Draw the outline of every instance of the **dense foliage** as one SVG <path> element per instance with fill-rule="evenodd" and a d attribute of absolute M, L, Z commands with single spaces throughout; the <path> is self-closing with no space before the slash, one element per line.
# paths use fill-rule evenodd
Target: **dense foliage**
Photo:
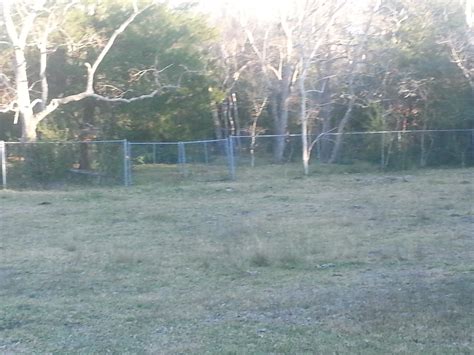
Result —
<path fill-rule="evenodd" d="M 349 3 L 344 6 L 337 0 L 327 2 L 311 0 L 306 13 L 299 8 L 285 14 L 286 18 L 258 20 L 252 16 L 242 17 L 229 9 L 208 21 L 191 7 L 170 9 L 163 5 L 148 8 L 121 34 L 101 64 L 95 77 L 94 90 L 105 97 L 131 97 L 158 90 L 154 97 L 129 104 L 121 104 L 89 98 L 61 107 L 41 122 L 37 130 L 40 139 L 71 139 L 126 138 L 137 141 L 179 140 L 236 134 L 281 133 L 298 131 L 304 120 L 310 135 L 336 130 L 340 132 L 351 131 L 474 128 L 473 43 L 472 28 L 462 3 L 455 0 L 386 0 L 359 7 L 355 12 Z M 87 1 L 65 11 L 68 1 L 45 2 L 45 11 L 38 16 L 37 26 L 51 26 L 49 14 L 62 7 L 63 16 L 49 36 L 47 76 L 50 98 L 66 96 L 79 90 L 86 80 L 84 65 L 96 58 L 114 31 L 124 20 L 130 10 L 130 1 Z M 11 63 L 13 51 L 2 28 L 1 37 L 0 74 L 1 104 L 4 108 L 14 97 L 14 75 Z M 36 32 L 32 32 L 26 54 L 32 99 L 39 97 L 40 49 L 35 44 Z M 20 140 L 21 131 L 15 112 L 0 113 L 0 140 Z M 333 147 L 323 145 L 323 158 L 330 160 L 337 155 Z M 304 72 L 307 92 L 304 97 L 296 84 Z M 303 100 L 306 112 L 299 109 Z"/>

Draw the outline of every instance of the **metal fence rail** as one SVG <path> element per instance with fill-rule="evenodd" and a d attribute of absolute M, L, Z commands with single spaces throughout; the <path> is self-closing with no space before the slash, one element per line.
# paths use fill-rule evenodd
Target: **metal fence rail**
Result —
<path fill-rule="evenodd" d="M 302 146 L 300 134 L 281 135 L 234 136 L 219 140 L 205 140 L 174 142 L 128 142 L 124 140 L 114 141 L 60 142 L 38 142 L 34 143 L 0 142 L 0 182 L 4 188 L 49 188 L 66 184 L 85 185 L 119 185 L 130 186 L 136 179 L 140 184 L 143 176 L 152 181 L 186 179 L 199 181 L 232 180 L 237 178 L 239 169 L 274 164 L 297 163 L 301 162 Z M 347 165 L 368 164 L 381 170 L 402 170 L 429 167 L 457 167 L 474 166 L 474 129 L 456 129 L 452 130 L 379 131 L 371 132 L 350 132 L 339 134 L 331 132 L 308 138 L 313 147 L 311 154 L 311 165 L 316 167 L 327 162 Z M 284 140 L 283 155 L 277 158 L 274 154 L 274 145 Z M 332 156 L 337 136 L 342 142 L 336 156 Z"/>

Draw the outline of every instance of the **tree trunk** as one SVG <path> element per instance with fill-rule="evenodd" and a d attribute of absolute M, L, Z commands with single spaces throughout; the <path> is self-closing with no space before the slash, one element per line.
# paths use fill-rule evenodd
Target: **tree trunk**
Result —
<path fill-rule="evenodd" d="M 47 38 L 48 30 L 46 30 L 44 37 L 41 42 L 39 47 L 40 51 L 40 69 L 41 91 L 41 100 L 40 107 L 41 105 L 41 110 L 45 110 L 46 106 L 48 102 L 49 94 L 49 87 L 46 73 L 48 61 L 47 42 Z"/>
<path fill-rule="evenodd" d="M 318 99 L 320 107 L 319 113 L 319 117 L 322 122 L 321 127 L 321 133 L 328 132 L 331 130 L 331 117 L 333 106 L 331 102 L 332 98 L 332 94 L 330 80 L 331 79 L 327 78 L 324 83 L 322 91 L 324 91 L 319 95 Z M 322 162 L 328 162 L 330 157 L 331 147 L 331 140 L 327 137 L 321 136 L 321 142 L 320 147 L 319 156 Z"/>
<path fill-rule="evenodd" d="M 35 118 L 31 104 L 28 79 L 27 74 L 27 67 L 24 52 L 22 49 L 15 49 L 15 61 L 16 71 L 15 75 L 16 79 L 17 97 L 18 108 L 20 116 L 22 128 L 22 133 L 21 140 L 24 142 L 33 142 L 37 140 L 37 133 L 36 131 L 38 123 Z"/>
<path fill-rule="evenodd" d="M 224 123 L 224 137 L 227 138 L 230 134 L 229 122 L 228 111 L 228 106 L 226 100 L 219 105 L 220 109 L 220 116 L 222 120 Z"/>
<path fill-rule="evenodd" d="M 474 5 L 472 0 L 465 0 L 465 12 L 466 24 L 467 24 L 469 28 L 474 28 Z"/>
<path fill-rule="evenodd" d="M 337 134 L 334 146 L 331 155 L 329 162 L 331 164 L 335 163 L 339 156 L 340 150 L 342 146 L 343 139 L 343 135 L 345 128 L 351 117 L 353 109 L 355 102 L 355 93 L 351 91 L 351 98 L 349 102 L 348 106 L 344 115 L 338 126 Z"/>
<path fill-rule="evenodd" d="M 265 97 L 265 98 L 260 106 L 256 105 L 255 113 L 253 117 L 252 118 L 252 124 L 250 128 L 251 140 L 250 147 L 251 163 L 251 167 L 255 167 L 255 151 L 257 140 L 257 123 L 267 103 L 267 97 Z"/>
<path fill-rule="evenodd" d="M 256 113 L 255 117 L 252 118 L 253 120 L 250 131 L 251 135 L 250 152 L 251 160 L 251 167 L 255 167 L 255 150 L 256 146 L 257 130 L 257 122 L 259 117 L 261 113 L 261 111 Z"/>
<path fill-rule="evenodd" d="M 274 99 L 273 107 L 275 112 L 273 112 L 275 133 L 278 137 L 275 138 L 274 151 L 273 149 L 275 163 L 283 163 L 284 153 L 286 145 L 286 136 L 288 128 L 288 123 L 289 111 L 288 113 L 289 100 L 291 92 L 292 68 L 291 66 L 287 64 L 283 68 L 281 81 L 279 82 L 279 86 L 277 90 L 274 94 L 273 101 Z"/>
<path fill-rule="evenodd" d="M 331 146 L 332 142 L 331 141 L 330 136 L 322 136 L 321 139 L 320 150 L 319 154 L 321 162 L 327 163 L 329 161 L 331 152 Z M 328 132 L 331 130 L 331 117 L 329 116 L 321 116 L 322 122 L 322 124 L 321 133 Z"/>
<path fill-rule="evenodd" d="M 216 135 L 216 139 L 223 139 L 223 135 L 221 122 L 219 118 L 218 108 L 216 103 L 213 103 L 211 106 L 211 110 L 214 127 L 215 135 Z"/>
<path fill-rule="evenodd" d="M 96 102 L 91 100 L 87 99 L 82 103 L 84 104 L 83 113 L 83 126 L 79 138 L 80 141 L 85 141 L 92 140 L 96 137 L 91 136 L 91 131 L 94 126 L 94 118 Z M 90 145 L 87 143 L 80 144 L 80 149 L 79 168 L 85 170 L 91 170 L 91 164 L 89 151 Z"/>
<path fill-rule="evenodd" d="M 281 136 L 286 132 L 282 129 L 280 109 L 281 110 L 280 104 L 281 102 L 280 96 L 278 91 L 275 91 L 272 96 L 272 114 L 274 126 L 274 134 L 278 136 L 274 138 L 273 151 L 273 159 L 275 163 L 282 162 L 285 145 L 285 137 Z"/>
<path fill-rule="evenodd" d="M 241 148 L 241 141 L 240 137 L 241 133 L 241 127 L 239 113 L 237 98 L 237 97 L 236 93 L 232 93 L 231 96 L 233 110 L 233 114 L 235 126 L 235 134 L 237 137 L 237 146 L 240 151 Z"/>
<path fill-rule="evenodd" d="M 21 113 L 21 141 L 24 142 L 35 142 L 37 139 L 37 125 L 38 125 L 33 115 L 29 116 L 27 112 L 26 116 L 25 113 Z"/>
<path fill-rule="evenodd" d="M 308 139 L 307 134 L 302 134 L 302 141 L 303 145 L 302 150 L 302 157 L 304 172 L 305 175 L 309 175 L 309 165 L 310 155 L 311 153 L 309 149 Z M 307 124 L 306 122 L 302 124 L 302 131 L 307 129 Z"/>
<path fill-rule="evenodd" d="M 309 175 L 309 162 L 311 151 L 310 145 L 308 141 L 308 128 L 307 105 L 306 101 L 307 99 L 307 94 L 305 84 L 306 76 L 309 65 L 303 58 L 301 67 L 302 67 L 301 73 L 298 81 L 299 85 L 300 97 L 300 114 L 301 128 L 302 150 L 302 159 L 304 171 L 304 175 Z"/>
<path fill-rule="evenodd" d="M 364 51 L 367 45 L 368 34 L 371 26 L 374 14 L 374 10 L 369 14 L 369 18 L 365 26 L 365 29 L 360 42 L 356 48 L 349 70 L 349 81 L 348 86 L 350 99 L 345 113 L 343 117 L 338 126 L 336 139 L 335 144 L 332 151 L 329 163 L 334 163 L 338 158 L 339 153 L 342 145 L 343 135 L 344 130 L 352 115 L 352 113 L 356 100 L 355 87 L 354 89 L 355 82 L 356 70 L 358 63 L 359 58 L 361 58 Z"/>

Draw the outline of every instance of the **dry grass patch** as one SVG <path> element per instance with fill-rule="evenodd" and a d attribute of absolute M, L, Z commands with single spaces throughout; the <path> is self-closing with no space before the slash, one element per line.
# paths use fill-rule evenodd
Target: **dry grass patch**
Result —
<path fill-rule="evenodd" d="M 239 172 L 239 181 L 188 182 L 183 180 L 160 181 L 148 167 L 136 180 L 141 183 L 131 188 L 28 192 L 1 191 L 0 199 L 0 353 L 103 353 L 107 352 L 138 353 L 431 353 L 453 354 L 473 352 L 474 295 L 473 187 L 474 173 L 473 169 L 424 171 L 404 175 L 362 174 L 336 174 L 319 171 L 309 178 L 303 178 L 288 167 L 275 166 Z"/>

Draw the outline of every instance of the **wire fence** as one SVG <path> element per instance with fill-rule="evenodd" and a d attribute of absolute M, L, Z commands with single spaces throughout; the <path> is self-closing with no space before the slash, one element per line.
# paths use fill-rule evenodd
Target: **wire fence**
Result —
<path fill-rule="evenodd" d="M 125 141 L 88 141 L 86 142 L 37 142 L 31 143 L 9 142 L 0 142 L 0 150 L 1 180 L 3 188 L 19 189 L 56 188 L 72 185 L 131 185 L 131 166 L 129 160 L 129 144 Z"/>
<path fill-rule="evenodd" d="M 131 143 L 132 150 L 131 154 L 135 172 L 149 180 L 156 181 L 160 180 L 191 179 L 208 181 L 238 178 L 238 170 L 247 167 L 257 167 L 270 164 L 300 163 L 302 154 L 302 134 L 283 135 L 233 136 L 223 140 L 210 140 L 179 142 L 151 142 Z M 358 165 L 362 168 L 370 166 L 383 171 L 403 170 L 430 167 L 465 167 L 474 165 L 474 130 L 419 130 L 415 131 L 351 132 L 341 134 L 329 133 L 307 138 L 311 147 L 311 164 L 316 167 L 328 163 L 343 165 Z M 284 148 L 280 152 L 280 156 L 275 155 L 275 146 L 282 144 Z M 339 148 L 335 152 L 336 142 L 339 138 Z"/>
<path fill-rule="evenodd" d="M 208 140 L 181 142 L 136 142 L 130 143 L 131 151 L 131 159 L 133 163 L 134 169 L 144 179 L 160 180 L 191 179 L 201 181 L 207 181 L 231 179 L 235 179 L 235 151 L 233 138 L 217 140 Z"/>
<path fill-rule="evenodd" d="M 308 138 L 308 145 L 313 147 L 310 153 L 310 162 L 314 165 L 331 163 L 348 165 L 362 163 L 370 164 L 381 170 L 404 170 L 429 167 L 462 167 L 474 165 L 474 129 L 464 130 L 435 130 L 393 131 L 328 133 Z M 284 136 L 265 135 L 253 137 L 243 136 L 233 137 L 237 151 L 237 159 L 239 166 L 255 166 L 276 163 L 285 163 L 301 161 L 302 151 L 302 138 L 300 134 L 291 134 Z M 284 149 L 282 156 L 275 156 L 274 150 L 278 138 L 284 139 Z M 340 142 L 339 148 L 335 148 L 338 138 Z"/>
<path fill-rule="evenodd" d="M 283 135 L 233 136 L 226 139 L 179 142 L 139 142 L 115 141 L 19 143 L 15 142 L 0 142 L 0 182 L 4 188 L 49 188 L 68 185 L 121 185 L 128 186 L 134 183 L 184 180 L 209 181 L 237 179 L 239 170 L 248 167 L 256 168 L 270 164 L 296 164 L 302 161 L 302 138 L 300 134 Z M 474 166 L 474 129 L 462 130 L 434 130 L 330 133 L 307 138 L 312 147 L 310 165 L 316 168 L 324 164 L 334 164 L 375 168 L 382 171 L 390 171 L 432 167 L 463 167 Z"/>
<path fill-rule="evenodd" d="M 342 134 L 342 145 L 335 161 L 344 164 L 349 164 L 359 161 L 364 161 L 376 165 L 382 170 L 405 170 L 429 167 L 459 167 L 472 166 L 474 162 L 474 130 L 418 130 L 414 131 L 355 132 Z M 326 138 L 321 140 L 318 151 L 320 154 L 319 159 L 324 162 L 328 158 L 324 154 L 323 144 Z M 330 152 L 334 145 L 336 134 L 329 134 L 327 138 Z"/>

